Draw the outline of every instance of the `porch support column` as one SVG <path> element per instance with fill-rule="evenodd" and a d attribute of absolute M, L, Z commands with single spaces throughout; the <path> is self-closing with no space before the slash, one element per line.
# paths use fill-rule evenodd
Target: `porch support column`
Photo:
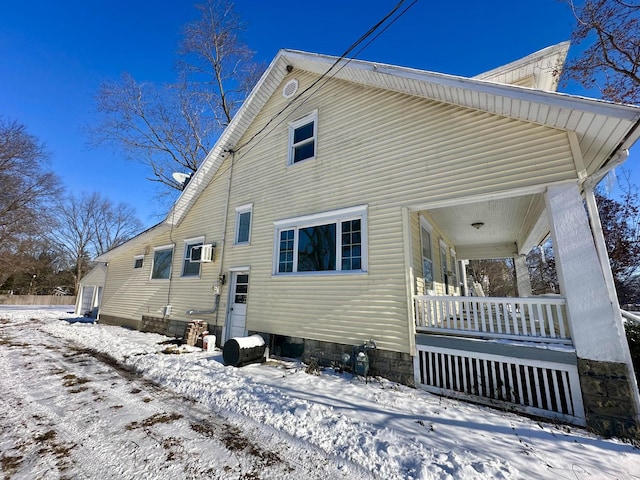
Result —
<path fill-rule="evenodd" d="M 532 290 L 530 277 L 525 255 L 518 255 L 514 257 L 514 264 L 515 268 L 518 292 L 518 296 L 523 297 L 528 297 L 532 295 Z"/>
<path fill-rule="evenodd" d="M 458 263 L 463 288 L 461 292 L 462 296 L 469 296 L 469 291 L 467 275 L 466 271 L 466 267 L 468 264 L 468 260 L 459 260 Z"/>
<path fill-rule="evenodd" d="M 628 348 L 621 324 L 619 309 L 610 298 L 602 266 L 599 260 L 583 203 L 577 184 L 549 186 L 546 193 L 547 208 L 554 245 L 556 268 L 562 293 L 566 299 L 567 314 L 573 341 L 578 359 L 578 368 L 587 424 L 600 434 L 633 437 L 640 425 L 639 409 L 633 389 L 635 385 L 633 368 L 629 361 Z"/>

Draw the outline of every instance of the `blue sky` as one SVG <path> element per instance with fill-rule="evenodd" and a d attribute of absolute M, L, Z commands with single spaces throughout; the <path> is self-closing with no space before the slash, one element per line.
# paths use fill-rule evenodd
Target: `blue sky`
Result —
<path fill-rule="evenodd" d="M 71 191 L 99 191 L 116 202 L 122 201 L 134 205 L 146 226 L 155 223 L 164 212 L 154 199 L 155 185 L 145 179 L 146 172 L 142 166 L 125 160 L 121 154 L 107 148 L 89 149 L 81 127 L 92 122 L 93 96 L 101 81 L 117 79 L 123 71 L 130 72 L 138 81 L 169 82 L 173 80 L 174 55 L 183 25 L 197 16 L 193 1 L 187 0 L 33 0 L 28 2 L 3 2 L 0 6 L 0 116 L 25 124 L 30 132 L 44 141 L 52 155 L 52 166 Z M 443 2 L 419 0 L 410 10 L 365 50 L 358 58 L 440 72 L 469 76 L 491 69 L 553 44 L 569 39 L 574 20 L 567 6 L 557 0 L 462 0 Z M 339 55 L 392 8 L 397 0 L 339 1 L 329 0 L 305 3 L 281 0 L 277 1 L 236 0 L 236 9 L 247 25 L 245 41 L 256 54 L 256 59 L 268 63 L 281 47 L 335 55 Z M 567 85 L 562 91 L 585 94 L 574 85 Z M 633 156 L 626 164 L 633 168 Z"/>

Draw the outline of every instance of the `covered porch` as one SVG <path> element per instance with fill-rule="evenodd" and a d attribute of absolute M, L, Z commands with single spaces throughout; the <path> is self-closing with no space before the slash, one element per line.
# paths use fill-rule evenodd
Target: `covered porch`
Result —
<path fill-rule="evenodd" d="M 633 372 L 625 339 L 603 239 L 598 237 L 598 221 L 584 209 L 584 201 L 589 205 L 591 192 L 581 190 L 576 181 L 483 197 L 439 202 L 407 210 L 407 225 L 411 232 L 411 301 L 415 342 L 414 371 L 416 386 L 432 392 L 580 425 L 591 425 L 598 414 L 595 410 L 599 400 L 593 398 L 586 377 L 593 374 L 593 364 L 621 365 Z M 464 260 L 513 258 L 517 297 L 482 297 L 482 289 L 472 288 L 465 275 Z M 549 239 L 553 244 L 560 293 L 533 295 L 525 256 L 532 248 Z M 631 391 L 620 404 L 627 402 L 627 410 L 635 410 L 638 396 Z M 433 255 L 439 244 L 440 255 Z"/>

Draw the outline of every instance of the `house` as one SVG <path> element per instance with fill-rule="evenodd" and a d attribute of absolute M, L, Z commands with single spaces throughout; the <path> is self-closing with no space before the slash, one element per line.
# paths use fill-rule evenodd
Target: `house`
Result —
<path fill-rule="evenodd" d="M 558 76 L 569 46 L 565 43 L 545 49 L 513 63 L 472 78 L 288 50 L 281 50 L 162 222 L 96 260 L 109 263 L 99 321 L 181 336 L 186 321 L 203 320 L 220 341 L 250 333 L 262 333 L 275 351 L 331 363 L 356 346 L 374 339 L 376 348 L 369 351 L 371 373 L 442 394 L 489 403 L 589 426 L 606 433 L 627 434 L 638 426 L 638 395 L 593 194 L 594 185 L 614 166 L 620 164 L 639 135 L 640 108 L 556 93 Z M 459 286 L 466 285 L 462 260 L 513 257 L 518 275 L 519 298 L 467 297 Z M 554 245 L 561 296 L 533 297 L 523 254 L 550 237 Z"/>
<path fill-rule="evenodd" d="M 107 268 L 104 263 L 99 263 L 88 272 L 80 281 L 78 294 L 76 299 L 75 314 L 81 316 L 90 316 L 96 319 L 100 304 L 107 273 Z"/>

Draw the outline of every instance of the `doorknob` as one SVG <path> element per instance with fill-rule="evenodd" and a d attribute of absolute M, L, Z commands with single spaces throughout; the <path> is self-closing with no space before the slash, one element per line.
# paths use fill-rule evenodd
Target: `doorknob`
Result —
<path fill-rule="evenodd" d="M 233 311 L 233 307 L 230 307 L 230 311 Z"/>

